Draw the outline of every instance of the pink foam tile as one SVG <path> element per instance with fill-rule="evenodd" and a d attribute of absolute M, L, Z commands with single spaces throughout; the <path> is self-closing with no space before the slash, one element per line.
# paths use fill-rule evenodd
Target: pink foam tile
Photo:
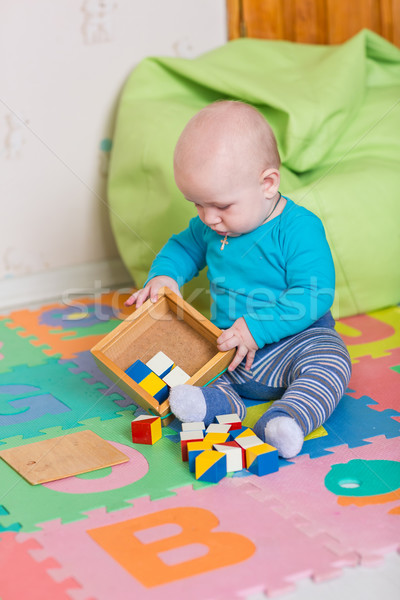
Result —
<path fill-rule="evenodd" d="M 383 435 L 369 440 L 371 444 L 350 450 L 347 446 L 332 448 L 333 454 L 315 459 L 310 459 L 308 455 L 302 455 L 294 459 L 295 465 L 289 468 L 280 469 L 278 478 L 260 478 L 252 480 L 253 489 L 249 489 L 247 484 L 247 493 L 262 503 L 266 501 L 273 504 L 272 508 L 286 518 L 297 518 L 297 527 L 311 537 L 323 532 L 330 536 L 329 548 L 340 556 L 343 553 L 354 551 L 360 555 L 360 562 L 367 564 L 376 564 L 388 553 L 400 549 L 400 515 L 392 512 L 400 502 L 388 497 L 388 501 L 364 506 L 351 505 L 340 505 L 338 496 L 327 489 L 323 483 L 333 464 L 345 464 L 354 459 L 371 460 L 400 460 L 400 438 L 386 439 Z M 242 480 L 236 479 L 235 484 L 240 487 Z"/>
<path fill-rule="evenodd" d="M 0 535 L 0 592 L 2 600 L 21 600 L 25 598 L 32 600 L 42 600 L 46 599 L 57 600 L 70 600 L 68 593 L 71 589 L 79 587 L 76 581 L 70 578 L 57 583 L 50 575 L 49 570 L 59 567 L 55 560 L 50 557 L 41 562 L 36 562 L 31 553 L 41 548 L 36 541 L 28 536 L 22 543 L 17 541 L 18 536 L 13 532 L 5 532 Z"/>
<path fill-rule="evenodd" d="M 62 525 L 57 521 L 44 523 L 42 531 L 31 534 L 50 556 L 54 556 L 61 565 L 63 576 L 70 575 L 78 581 L 86 594 L 78 594 L 80 600 L 93 596 L 100 600 L 125 600 L 130 597 L 146 600 L 161 600 L 166 598 L 200 600 L 210 599 L 231 600 L 255 590 L 274 594 L 291 590 L 298 579 L 309 577 L 321 579 L 340 574 L 342 566 L 354 565 L 357 559 L 353 554 L 338 556 L 329 548 L 330 537 L 323 534 L 310 537 L 299 529 L 296 523 L 277 514 L 266 500 L 261 502 L 234 485 L 232 478 L 221 481 L 219 485 L 194 491 L 189 487 L 179 489 L 176 496 L 155 501 L 143 498 L 134 501 L 132 507 L 110 513 L 100 509 L 89 512 L 87 519 Z M 127 563 L 122 567 L 120 557 L 117 561 L 108 550 L 92 538 L 100 533 L 112 533 Z M 150 567 L 152 573 L 166 572 L 170 579 L 153 586 L 142 581 L 143 572 Z M 280 472 L 268 476 L 268 481 L 278 489 Z M 178 539 L 181 531 L 188 536 L 184 543 Z M 136 551 L 131 551 L 131 539 L 135 537 Z M 185 525 L 182 520 L 184 515 L 189 521 Z"/>
<path fill-rule="evenodd" d="M 146 475 L 149 469 L 149 464 L 145 457 L 137 450 L 125 444 L 121 444 L 111 440 L 105 440 L 129 458 L 129 462 L 124 463 L 115 467 L 111 467 L 111 473 L 106 477 L 102 477 L 88 480 L 77 477 L 69 477 L 43 484 L 44 487 L 62 493 L 79 494 L 104 492 L 123 487 L 127 482 L 132 483 L 141 479 Z"/>
<path fill-rule="evenodd" d="M 382 411 L 388 409 L 398 409 L 398 403 L 400 380 L 400 373 L 391 368 L 400 365 L 400 347 L 391 351 L 389 355 L 384 357 L 376 358 L 369 356 L 360 357 L 357 363 L 353 364 L 351 380 L 348 386 L 355 391 L 349 394 L 354 397 L 368 396 L 378 403 L 370 406 L 375 410 Z"/>

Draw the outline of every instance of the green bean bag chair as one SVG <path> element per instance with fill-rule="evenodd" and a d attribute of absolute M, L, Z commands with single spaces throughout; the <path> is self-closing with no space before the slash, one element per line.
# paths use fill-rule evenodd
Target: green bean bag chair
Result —
<path fill-rule="evenodd" d="M 126 83 L 120 99 L 111 157 L 109 180 L 109 202 L 112 227 L 120 253 L 137 286 L 143 285 L 153 258 L 170 236 L 184 228 L 195 212 L 192 204 L 184 200 L 174 184 L 172 162 L 175 143 L 188 120 L 201 108 L 217 99 L 238 99 L 252 104 L 264 114 L 275 131 L 282 160 L 281 192 L 317 214 L 323 221 L 335 261 L 337 282 L 334 312 L 336 317 L 355 314 L 395 304 L 399 301 L 400 281 L 399 259 L 400 253 L 399 223 L 400 189 L 400 50 L 372 32 L 364 30 L 343 45 L 333 46 L 302 45 L 288 42 L 240 39 L 194 59 L 166 58 L 147 58 L 136 67 Z M 185 297 L 205 313 L 209 302 L 208 283 L 203 272 L 185 291 Z"/>

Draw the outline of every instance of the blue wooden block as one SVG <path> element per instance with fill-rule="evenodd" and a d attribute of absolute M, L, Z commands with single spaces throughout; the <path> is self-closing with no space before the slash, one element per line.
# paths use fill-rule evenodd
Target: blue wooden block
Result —
<path fill-rule="evenodd" d="M 211 450 L 206 450 L 195 457 L 195 476 L 197 480 L 210 482 L 213 483 L 218 483 L 221 479 L 227 475 L 227 460 L 225 454 Z"/>
<path fill-rule="evenodd" d="M 197 450 L 192 450 L 188 453 L 188 457 L 189 471 L 193 473 L 195 472 L 195 461 L 196 457 L 204 451 L 204 448 Z"/>
<path fill-rule="evenodd" d="M 137 383 L 139 383 L 145 379 L 150 373 L 152 373 L 151 369 L 140 360 L 136 360 L 131 366 L 126 369 L 125 373 L 130 377 Z"/>
<path fill-rule="evenodd" d="M 243 426 L 239 429 L 231 430 L 229 432 L 231 439 L 235 440 L 235 439 L 249 429 L 248 427 Z"/>
<path fill-rule="evenodd" d="M 246 449 L 246 465 L 248 470 L 255 475 L 262 476 L 278 471 L 279 467 L 279 461 L 277 449 L 267 443 Z"/>
<path fill-rule="evenodd" d="M 163 402 L 168 399 L 169 393 L 169 389 L 168 385 L 165 384 L 165 386 L 155 394 L 154 393 L 154 397 L 160 404 Z"/>

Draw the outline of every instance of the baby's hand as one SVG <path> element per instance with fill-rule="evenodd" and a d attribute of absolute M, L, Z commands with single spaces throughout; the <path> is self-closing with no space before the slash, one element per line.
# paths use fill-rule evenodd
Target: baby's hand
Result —
<path fill-rule="evenodd" d="M 133 293 L 125 302 L 125 306 L 130 306 L 135 303 L 137 309 L 150 297 L 152 302 L 156 302 L 158 299 L 158 292 L 164 286 L 170 289 L 179 296 L 182 297 L 177 282 L 169 276 L 156 276 L 149 281 L 145 287 Z"/>
<path fill-rule="evenodd" d="M 233 325 L 222 333 L 217 340 L 217 346 L 220 351 L 226 351 L 236 347 L 238 348 L 234 358 L 228 368 L 229 371 L 233 371 L 242 361 L 246 357 L 245 369 L 250 370 L 254 359 L 255 353 L 258 349 L 257 345 L 248 328 L 244 318 L 242 317 L 235 321 Z"/>

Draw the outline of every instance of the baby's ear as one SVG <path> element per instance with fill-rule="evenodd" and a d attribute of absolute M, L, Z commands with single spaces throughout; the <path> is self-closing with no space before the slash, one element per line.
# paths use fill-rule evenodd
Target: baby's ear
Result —
<path fill-rule="evenodd" d="M 261 183 L 263 190 L 264 196 L 269 199 L 275 196 L 279 189 L 280 181 L 280 174 L 279 169 L 273 168 L 268 168 L 262 172 L 261 177 Z"/>

